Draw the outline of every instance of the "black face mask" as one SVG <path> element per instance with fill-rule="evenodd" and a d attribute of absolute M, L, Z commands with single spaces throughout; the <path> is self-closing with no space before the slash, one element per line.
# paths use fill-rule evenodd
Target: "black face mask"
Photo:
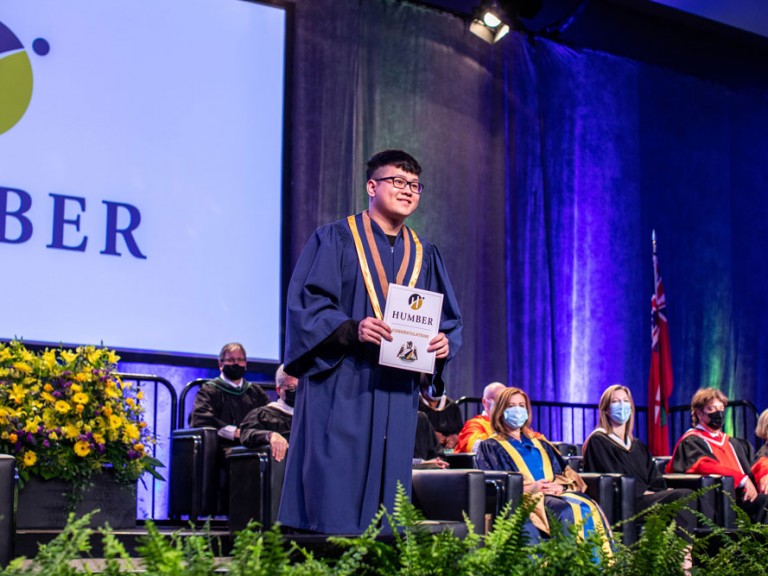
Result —
<path fill-rule="evenodd" d="M 708 426 L 715 430 L 720 430 L 724 423 L 724 411 L 717 411 L 708 414 Z"/>
<path fill-rule="evenodd" d="M 294 407 L 296 396 L 296 389 L 286 389 L 284 392 L 284 401 L 289 407 Z"/>
<path fill-rule="evenodd" d="M 224 364 L 222 370 L 225 377 L 232 381 L 236 381 L 241 379 L 245 373 L 245 367 L 238 364 Z"/>

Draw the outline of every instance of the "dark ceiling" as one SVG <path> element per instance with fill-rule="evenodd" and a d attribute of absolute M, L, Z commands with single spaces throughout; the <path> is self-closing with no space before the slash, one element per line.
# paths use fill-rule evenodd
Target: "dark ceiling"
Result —
<path fill-rule="evenodd" d="M 695 76 L 734 86 L 751 86 L 768 89 L 768 38 L 646 0 L 500 0 L 499 4 L 514 18 L 513 12 L 518 14 L 516 27 L 535 35 L 549 37 L 574 47 L 589 48 L 667 67 Z M 408 0 L 413 2 L 468 18 L 480 0 Z M 529 13 L 536 10 L 537 5 L 541 7 L 532 18 Z"/>

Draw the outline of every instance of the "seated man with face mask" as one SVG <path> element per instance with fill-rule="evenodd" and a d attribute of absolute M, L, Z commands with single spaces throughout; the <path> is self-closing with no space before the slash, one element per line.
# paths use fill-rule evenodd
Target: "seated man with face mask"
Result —
<path fill-rule="evenodd" d="M 244 418 L 240 425 L 240 440 L 242 445 L 252 448 L 269 444 L 274 458 L 279 462 L 284 458 L 288 447 L 288 440 L 291 428 L 298 379 L 284 372 L 284 365 L 279 365 L 276 374 L 276 388 L 278 395 L 278 400 L 253 410 Z"/>
<path fill-rule="evenodd" d="M 268 403 L 270 398 L 259 385 L 249 382 L 244 378 L 247 364 L 247 357 L 243 345 L 234 341 L 223 346 L 219 355 L 220 376 L 203 384 L 195 397 L 194 407 L 190 417 L 191 427 L 213 427 L 217 429 L 222 450 L 238 445 L 240 432 L 239 426 L 244 417 L 252 410 Z"/>
<path fill-rule="evenodd" d="M 697 390 L 691 401 L 692 428 L 683 435 L 675 447 L 672 458 L 667 466 L 666 472 L 702 474 L 715 474 L 732 477 L 736 486 L 736 502 L 749 515 L 753 522 L 762 523 L 768 522 L 768 495 L 764 491 L 768 486 L 761 481 L 768 471 L 760 468 L 753 447 L 746 441 L 734 438 L 723 432 L 724 413 L 728 400 L 724 393 L 714 387 Z"/>

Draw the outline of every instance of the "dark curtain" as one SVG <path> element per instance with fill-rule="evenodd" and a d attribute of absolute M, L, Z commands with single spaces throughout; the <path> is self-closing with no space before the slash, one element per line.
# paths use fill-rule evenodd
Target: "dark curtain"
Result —
<path fill-rule="evenodd" d="M 768 246 L 768 93 L 738 90 L 641 63 L 514 34 L 492 47 L 471 35 L 459 17 L 397 0 L 300 0 L 296 2 L 291 138 L 291 263 L 315 227 L 365 208 L 364 165 L 368 155 L 387 146 L 406 149 L 422 162 L 425 188 L 419 210 L 409 224 L 439 246 L 448 266 L 465 320 L 465 345 L 447 373 L 450 396 L 478 395 L 487 383 L 496 379 L 527 389 L 534 399 L 594 403 L 607 385 L 620 382 L 632 388 L 638 404 L 646 404 L 650 346 L 650 300 L 652 289 L 651 229 L 656 230 L 668 304 L 675 382 L 673 404 L 684 404 L 699 386 L 716 385 L 733 398 L 752 400 L 761 409 L 768 403 L 768 299 L 765 286 L 768 275 L 764 247 Z"/>

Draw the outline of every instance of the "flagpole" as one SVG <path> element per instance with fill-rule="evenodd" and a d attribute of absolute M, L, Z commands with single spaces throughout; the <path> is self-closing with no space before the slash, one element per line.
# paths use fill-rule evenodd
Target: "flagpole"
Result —
<path fill-rule="evenodd" d="M 652 242 L 653 256 L 656 256 L 657 252 L 656 236 L 655 229 L 652 229 Z"/>

